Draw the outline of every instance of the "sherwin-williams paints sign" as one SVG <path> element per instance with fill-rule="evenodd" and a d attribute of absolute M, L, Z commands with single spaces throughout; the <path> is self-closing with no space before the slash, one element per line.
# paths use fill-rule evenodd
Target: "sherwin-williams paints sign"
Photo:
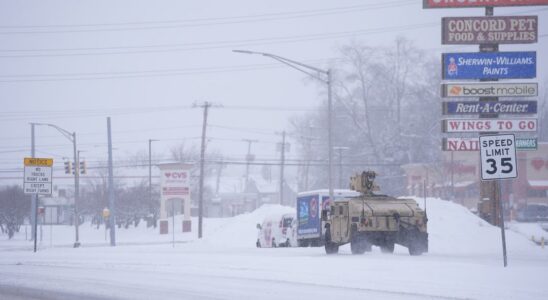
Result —
<path fill-rule="evenodd" d="M 494 44 L 516 44 L 537 43 L 537 36 L 538 20 L 537 16 L 505 16 L 501 17 L 448 17 L 442 18 L 442 44 L 483 44 L 487 43 Z"/>
<path fill-rule="evenodd" d="M 442 79 L 448 80 L 469 79 L 501 79 L 536 78 L 536 52 L 530 51 L 528 52 L 491 52 L 469 53 L 448 53 L 442 54 Z"/>
<path fill-rule="evenodd" d="M 521 6 L 544 5 L 548 5 L 548 0 L 423 0 L 423 8 L 450 8 L 469 7 L 498 6 Z"/>

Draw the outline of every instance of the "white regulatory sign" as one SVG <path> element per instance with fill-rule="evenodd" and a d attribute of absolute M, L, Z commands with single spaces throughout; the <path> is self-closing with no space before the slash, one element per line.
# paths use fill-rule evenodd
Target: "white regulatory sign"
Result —
<path fill-rule="evenodd" d="M 515 152 L 515 136 L 512 134 L 505 134 L 503 135 L 485 135 L 479 137 L 480 150 L 481 170 L 482 180 L 502 179 L 513 178 L 517 178 L 517 162 Z"/>
<path fill-rule="evenodd" d="M 24 194 L 33 194 L 50 195 L 52 192 L 52 171 L 53 159 L 49 158 L 24 158 Z"/>

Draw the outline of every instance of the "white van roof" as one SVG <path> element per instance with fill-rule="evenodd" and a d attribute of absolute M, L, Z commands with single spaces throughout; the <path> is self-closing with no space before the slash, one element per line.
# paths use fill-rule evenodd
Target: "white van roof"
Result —
<path fill-rule="evenodd" d="M 341 196 L 345 197 L 354 196 L 358 196 L 361 194 L 358 192 L 353 190 L 347 189 L 335 189 L 333 190 L 334 196 Z M 322 195 L 329 195 L 329 189 L 320 189 L 316 190 L 306 191 L 300 192 L 298 193 L 298 197 L 305 196 L 321 194 Z"/>

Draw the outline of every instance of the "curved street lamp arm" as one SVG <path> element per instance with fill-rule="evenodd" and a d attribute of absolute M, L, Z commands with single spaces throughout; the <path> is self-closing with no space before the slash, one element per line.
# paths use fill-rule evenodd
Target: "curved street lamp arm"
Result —
<path fill-rule="evenodd" d="M 31 122 L 30 124 L 41 126 L 47 126 L 55 128 L 58 131 L 64 136 L 72 142 L 73 142 L 74 136 L 74 134 L 56 125 L 49 123 L 39 123 Z"/>
<path fill-rule="evenodd" d="M 57 130 L 64 136 L 72 142 L 74 142 L 74 134 L 56 125 L 52 124 L 43 124 L 54 128 Z"/>
<path fill-rule="evenodd" d="M 328 75 L 329 71 L 323 70 L 303 63 L 296 61 L 270 53 L 250 51 L 248 50 L 234 50 L 232 51 L 238 53 L 251 54 L 255 54 L 264 56 L 269 57 L 278 61 L 288 66 L 308 75 L 327 84 L 328 80 L 324 79 L 304 69 L 308 69 L 316 72 L 321 74 Z"/>

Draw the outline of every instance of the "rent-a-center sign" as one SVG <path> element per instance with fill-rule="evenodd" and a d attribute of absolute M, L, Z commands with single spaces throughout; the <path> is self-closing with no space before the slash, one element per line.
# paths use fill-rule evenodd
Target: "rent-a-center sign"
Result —
<path fill-rule="evenodd" d="M 538 20 L 537 16 L 504 16 L 502 17 L 448 17 L 442 18 L 442 44 L 516 44 L 537 43 L 537 38 Z"/>
<path fill-rule="evenodd" d="M 481 102 L 475 101 L 452 101 L 442 102 L 442 114 L 447 115 L 458 115 L 481 114 L 511 114 L 516 115 L 533 114 L 537 114 L 537 102 L 535 101 L 513 100 L 515 101 L 485 101 Z"/>
<path fill-rule="evenodd" d="M 548 5 L 548 0 L 423 0 L 423 8 L 450 8 L 473 7 L 480 7 L 491 6 L 495 7 L 502 6 L 525 6 L 544 5 Z"/>

